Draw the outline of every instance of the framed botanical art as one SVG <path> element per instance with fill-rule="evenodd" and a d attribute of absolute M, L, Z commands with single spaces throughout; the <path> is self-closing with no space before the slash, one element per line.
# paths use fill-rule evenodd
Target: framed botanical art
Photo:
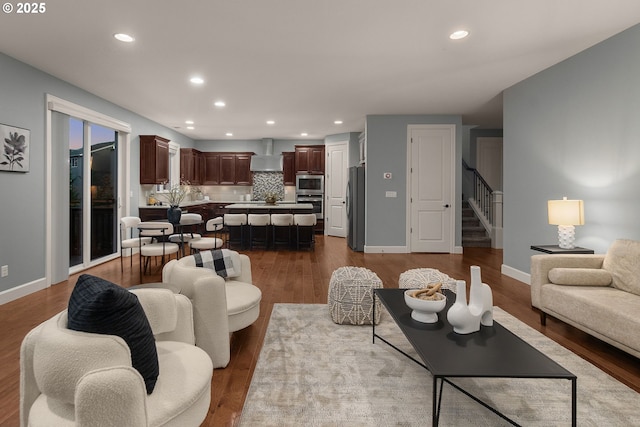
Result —
<path fill-rule="evenodd" d="M 30 130 L 8 125 L 0 124 L 0 135 L 2 138 L 2 153 L 0 156 L 0 171 L 21 172 L 29 172 Z"/>

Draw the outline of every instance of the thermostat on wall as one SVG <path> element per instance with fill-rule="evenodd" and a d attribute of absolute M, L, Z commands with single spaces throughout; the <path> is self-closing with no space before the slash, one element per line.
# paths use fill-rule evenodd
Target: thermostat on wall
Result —
<path fill-rule="evenodd" d="M 384 179 L 392 179 L 392 173 L 389 172 L 385 172 L 383 176 L 384 176 Z"/>

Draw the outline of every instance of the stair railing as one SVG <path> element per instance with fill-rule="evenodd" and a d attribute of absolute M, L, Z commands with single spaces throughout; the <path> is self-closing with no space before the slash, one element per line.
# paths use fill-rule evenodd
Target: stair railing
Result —
<path fill-rule="evenodd" d="M 501 249 L 502 245 L 503 209 L 503 191 L 494 191 L 486 181 L 475 168 L 470 168 L 463 158 L 463 171 L 465 175 L 465 179 L 473 182 L 473 195 L 468 202 L 491 237 L 492 241 L 492 247 Z"/>

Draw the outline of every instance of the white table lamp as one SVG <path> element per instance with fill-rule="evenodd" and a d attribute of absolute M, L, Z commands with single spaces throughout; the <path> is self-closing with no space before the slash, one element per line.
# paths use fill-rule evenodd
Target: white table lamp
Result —
<path fill-rule="evenodd" d="M 575 247 L 575 225 L 584 225 L 584 208 L 582 200 L 569 200 L 565 197 L 561 200 L 548 200 L 548 222 L 552 225 L 558 225 L 558 229 L 559 247 L 565 249 L 571 249 Z"/>

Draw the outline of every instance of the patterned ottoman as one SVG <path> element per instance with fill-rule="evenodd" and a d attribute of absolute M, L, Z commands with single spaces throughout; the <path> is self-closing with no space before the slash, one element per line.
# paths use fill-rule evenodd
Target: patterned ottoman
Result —
<path fill-rule="evenodd" d="M 383 288 L 382 282 L 376 274 L 366 268 L 360 267 L 347 266 L 336 269 L 332 274 L 329 285 L 328 302 L 329 309 L 332 320 L 338 324 L 348 324 L 357 325 L 372 324 L 373 319 L 373 288 Z M 376 300 L 375 315 L 375 323 L 378 324 L 380 320 L 381 308 L 379 300 Z"/>
<path fill-rule="evenodd" d="M 454 292 L 456 291 L 455 280 L 446 274 L 439 271 L 439 270 L 431 268 L 419 268 L 406 271 L 400 274 L 399 281 L 399 288 L 409 289 L 414 288 L 423 288 L 432 283 L 442 283 L 442 289 L 449 289 Z"/>

